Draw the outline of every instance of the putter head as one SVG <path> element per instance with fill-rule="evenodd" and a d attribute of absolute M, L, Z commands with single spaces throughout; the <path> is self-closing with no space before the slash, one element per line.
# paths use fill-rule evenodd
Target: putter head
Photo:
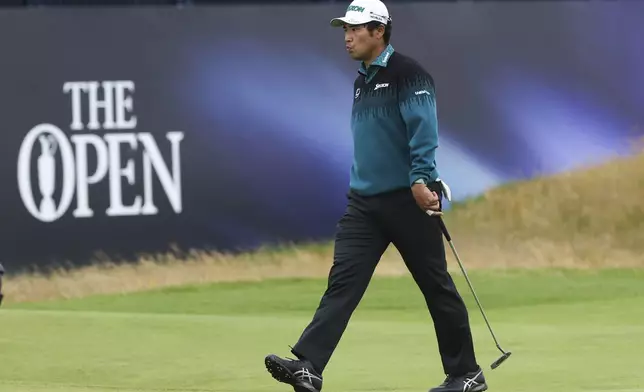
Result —
<path fill-rule="evenodd" d="M 491 369 L 495 369 L 496 368 L 504 362 L 512 353 L 510 352 L 504 352 L 502 356 L 500 357 L 495 361 L 491 364 Z"/>

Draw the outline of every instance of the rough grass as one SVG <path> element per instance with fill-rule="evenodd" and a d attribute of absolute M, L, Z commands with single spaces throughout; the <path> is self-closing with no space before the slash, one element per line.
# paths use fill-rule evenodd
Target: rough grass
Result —
<path fill-rule="evenodd" d="M 488 192 L 474 200 L 455 206 L 445 219 L 453 229 L 453 236 L 466 246 L 465 253 L 474 248 L 480 248 L 479 259 L 488 259 L 488 263 L 518 266 L 606 267 L 629 266 L 644 266 L 644 152 L 634 156 L 617 158 L 608 163 L 583 170 L 506 185 Z"/>
<path fill-rule="evenodd" d="M 619 158 L 600 166 L 503 186 L 490 191 L 475 199 L 455 204 L 445 217 L 459 254 L 468 269 L 481 268 L 538 268 L 545 267 L 578 268 L 644 267 L 644 153 L 634 156 Z M 263 249 L 251 254 L 233 255 L 193 251 L 186 260 L 179 260 L 171 254 L 143 257 L 135 264 L 105 263 L 69 271 L 62 270 L 50 275 L 37 274 L 9 277 L 5 289 L 7 302 L 17 302 L 80 297 L 93 294 L 122 293 L 167 286 L 223 281 L 254 280 L 276 277 L 318 277 L 326 275 L 332 263 L 332 244 L 313 244 L 296 247 L 288 246 L 277 249 Z M 375 274 L 381 275 L 406 275 L 407 271 L 396 250 L 391 247 L 385 254 Z M 450 253 L 450 266 L 458 268 Z"/>

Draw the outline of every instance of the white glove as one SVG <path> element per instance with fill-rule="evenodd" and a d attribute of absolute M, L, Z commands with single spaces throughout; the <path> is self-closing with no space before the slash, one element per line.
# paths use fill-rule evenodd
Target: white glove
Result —
<path fill-rule="evenodd" d="M 451 202 L 452 200 L 451 195 L 451 191 L 448 185 L 444 181 L 439 178 L 437 181 L 440 182 L 443 192 L 444 195 L 447 200 Z"/>
<path fill-rule="evenodd" d="M 441 184 L 442 192 L 444 196 L 447 200 L 451 202 L 452 198 L 451 197 L 451 190 L 448 185 L 444 181 L 439 178 L 435 180 Z M 438 211 L 427 210 L 426 213 L 431 216 L 436 215 L 440 216 L 444 214 L 443 213 Z"/>

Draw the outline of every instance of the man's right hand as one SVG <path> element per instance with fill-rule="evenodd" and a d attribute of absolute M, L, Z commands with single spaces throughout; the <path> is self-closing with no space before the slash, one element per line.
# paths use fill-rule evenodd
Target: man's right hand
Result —
<path fill-rule="evenodd" d="M 412 192 L 418 206 L 425 212 L 430 211 L 434 213 L 431 215 L 442 215 L 442 212 L 439 211 L 440 207 L 440 200 L 437 194 L 429 189 L 425 184 L 414 184 L 412 187 Z"/>

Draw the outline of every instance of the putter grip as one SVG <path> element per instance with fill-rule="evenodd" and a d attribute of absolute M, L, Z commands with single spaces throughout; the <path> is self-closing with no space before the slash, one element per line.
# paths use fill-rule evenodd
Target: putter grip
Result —
<path fill-rule="evenodd" d="M 451 237 L 443 220 L 442 217 L 439 217 L 439 223 L 442 231 L 445 237 L 448 242 L 451 242 Z"/>

